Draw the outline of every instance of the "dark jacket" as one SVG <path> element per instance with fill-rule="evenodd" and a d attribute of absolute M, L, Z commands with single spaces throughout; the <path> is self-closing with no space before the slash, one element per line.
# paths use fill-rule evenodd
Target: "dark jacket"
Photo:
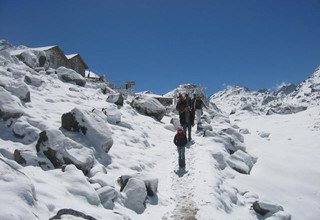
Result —
<path fill-rule="evenodd" d="M 177 102 L 176 109 L 179 113 L 185 111 L 183 110 L 187 107 L 187 103 L 185 99 L 181 99 Z"/>
<path fill-rule="evenodd" d="M 197 109 L 202 109 L 203 106 L 206 107 L 203 101 L 201 100 L 203 99 L 196 99 L 194 102 L 194 108 Z"/>
<path fill-rule="evenodd" d="M 185 134 L 183 133 L 177 133 L 175 136 L 173 141 L 176 146 L 179 147 L 184 147 L 187 143 L 187 138 Z"/>
<path fill-rule="evenodd" d="M 179 113 L 179 117 L 181 126 L 192 125 L 194 124 L 194 119 L 195 119 L 194 115 L 194 111 L 189 107 L 190 108 L 186 108 L 185 111 Z"/>

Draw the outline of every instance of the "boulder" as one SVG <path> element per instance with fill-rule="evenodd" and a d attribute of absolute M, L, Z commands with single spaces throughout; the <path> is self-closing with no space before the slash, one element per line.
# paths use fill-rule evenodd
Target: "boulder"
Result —
<path fill-rule="evenodd" d="M 60 168 L 66 164 L 74 164 L 78 169 L 82 170 L 84 174 L 88 173 L 92 167 L 94 162 L 94 154 L 92 150 L 87 148 L 80 144 L 64 136 L 60 130 L 54 129 L 49 129 L 51 130 L 46 130 L 40 133 L 38 141 L 36 145 L 37 152 L 43 152 L 45 156 L 49 159 L 55 168 Z"/>
<path fill-rule="evenodd" d="M 36 68 L 40 66 L 39 62 L 39 58 L 42 56 L 46 57 L 45 51 L 35 50 L 27 49 L 29 50 L 25 50 L 21 53 L 20 54 L 13 51 L 13 54 L 17 54 L 16 56 L 24 63 L 31 68 Z"/>
<path fill-rule="evenodd" d="M 125 187 L 130 178 L 135 178 L 141 180 L 145 183 L 145 186 L 147 191 L 147 195 L 149 196 L 153 196 L 157 194 L 158 184 L 158 178 L 154 177 L 153 176 L 139 173 L 131 175 L 122 175 L 122 176 L 118 178 L 117 182 L 118 182 L 121 188 L 120 191 L 122 191 Z"/>
<path fill-rule="evenodd" d="M 263 216 L 267 214 L 271 215 L 277 212 L 282 211 L 283 211 L 283 207 L 279 205 L 270 203 L 270 202 L 255 201 L 252 206 L 255 212 Z"/>
<path fill-rule="evenodd" d="M 80 219 L 91 220 L 95 220 L 97 219 L 89 215 L 87 215 L 82 212 L 76 210 L 70 209 L 60 209 L 57 214 L 49 219 L 49 220 L 64 219 Z"/>
<path fill-rule="evenodd" d="M 113 93 L 115 94 L 110 94 L 107 99 L 107 102 L 112 103 L 113 103 L 119 106 L 123 106 L 124 100 L 124 98 L 122 94 L 120 93 Z"/>
<path fill-rule="evenodd" d="M 239 133 L 244 134 L 250 134 L 249 130 L 247 129 L 239 129 Z"/>
<path fill-rule="evenodd" d="M 6 120 L 10 118 L 17 118 L 24 114 L 23 113 L 22 107 L 20 103 L 20 101 L 17 97 L 13 96 L 7 91 L 4 88 L 0 87 L 0 98 L 1 96 L 0 103 L 0 118 Z"/>
<path fill-rule="evenodd" d="M 170 122 L 174 127 L 176 131 L 180 126 L 181 128 L 180 120 L 177 118 L 171 118 Z"/>
<path fill-rule="evenodd" d="M 111 124 L 117 124 L 121 122 L 121 118 L 122 114 L 121 113 L 115 105 L 111 105 L 107 108 L 103 108 L 102 111 L 107 117 L 107 121 Z"/>
<path fill-rule="evenodd" d="M 22 167 L 16 163 L 11 163 L 0 155 L 0 171 L 1 169 L 0 181 L 1 189 L 2 193 L 0 197 L 1 210 L 0 215 L 0 219 L 35 219 L 35 215 L 39 213 L 37 209 L 40 205 L 36 197 L 36 193 L 34 185 L 30 179 L 23 172 L 19 171 L 19 167 Z"/>
<path fill-rule="evenodd" d="M 145 185 L 143 181 L 135 178 L 130 178 L 127 183 L 123 190 L 126 196 L 124 200 L 124 205 L 128 208 L 134 211 L 139 214 L 143 213 L 144 209 L 145 211 L 146 205 L 147 193 Z"/>
<path fill-rule="evenodd" d="M 18 163 L 23 166 L 37 166 L 41 167 L 45 170 L 54 168 L 51 163 L 47 158 L 39 157 L 36 153 L 36 152 L 28 150 L 22 150 L 16 149 L 14 152 L 14 160 Z"/>
<path fill-rule="evenodd" d="M 257 133 L 259 134 L 258 135 L 262 138 L 269 138 L 270 134 L 270 133 L 262 131 Z"/>
<path fill-rule="evenodd" d="M 40 87 L 44 82 L 41 78 L 31 75 L 26 75 L 24 79 L 24 82 L 28 84 L 29 85 L 36 87 Z"/>
<path fill-rule="evenodd" d="M 85 86 L 86 83 L 85 78 L 83 78 L 80 74 L 75 71 L 74 70 L 63 67 L 59 67 L 56 71 L 57 71 L 58 76 L 60 80 L 62 80 L 66 82 L 71 82 L 76 84 L 77 85 L 81 86 Z"/>
<path fill-rule="evenodd" d="M 244 142 L 244 138 L 238 131 L 233 128 L 228 128 L 224 129 L 221 131 L 231 136 L 236 139 L 242 143 Z"/>
<path fill-rule="evenodd" d="M 109 151 L 113 144 L 113 141 L 111 131 L 107 123 L 107 119 L 105 115 L 100 111 L 95 109 L 92 111 L 85 110 L 77 108 L 74 108 L 69 112 L 62 115 L 62 127 L 69 131 L 80 132 L 89 139 L 92 145 L 102 148 L 105 152 Z"/>
<path fill-rule="evenodd" d="M 104 207 L 104 208 L 109 209 L 113 209 L 114 205 L 114 202 L 118 197 L 117 191 L 112 187 L 110 186 L 105 186 L 97 190 L 97 193 L 100 199 L 101 203 Z"/>
<path fill-rule="evenodd" d="M 240 150 L 237 150 L 234 154 L 230 155 L 230 156 L 226 161 L 229 166 L 235 170 L 243 174 L 249 174 L 253 166 L 256 161 L 256 159 L 248 154 Z"/>
<path fill-rule="evenodd" d="M 155 118 L 160 121 L 163 117 L 166 111 L 165 107 L 156 99 L 151 97 L 140 95 L 141 96 L 136 96 L 133 100 L 130 105 L 138 111 L 139 113 L 144 114 L 148 116 L 151 116 Z"/>
<path fill-rule="evenodd" d="M 12 94 L 16 96 L 21 100 L 25 102 L 30 102 L 31 100 L 29 86 L 28 88 L 27 84 L 22 81 L 18 80 L 19 81 L 10 80 L 5 86 L 4 84 L 4 88 Z"/>
<path fill-rule="evenodd" d="M 30 144 L 34 142 L 38 139 L 40 131 L 39 129 L 32 126 L 22 118 L 18 118 L 11 127 L 13 133 L 15 137 L 22 139 L 22 142 L 25 144 Z"/>

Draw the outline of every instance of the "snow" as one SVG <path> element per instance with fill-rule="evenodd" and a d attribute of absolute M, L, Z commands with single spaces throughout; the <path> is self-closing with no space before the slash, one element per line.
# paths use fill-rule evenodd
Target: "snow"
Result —
<path fill-rule="evenodd" d="M 68 58 L 66 59 L 71 59 L 76 56 L 80 54 L 71 54 L 69 55 L 64 55 Z"/>
<path fill-rule="evenodd" d="M 24 85 L 31 93 L 31 102 L 23 103 L 12 90 L 0 86 L 0 110 L 6 114 L 0 121 L 0 189 L 2 193 L 0 200 L 0 219 L 49 219 L 57 214 L 59 210 L 72 209 L 99 220 L 106 219 L 222 219 L 226 220 L 241 219 L 246 220 L 269 219 L 304 219 L 317 220 L 320 215 L 320 173 L 319 168 L 320 152 L 320 121 L 319 90 L 319 70 L 289 94 L 282 93 L 281 96 L 268 91 L 249 91 L 241 87 L 231 87 L 213 95 L 208 109 L 204 109 L 202 120 L 204 130 L 196 131 L 196 125 L 192 129 L 193 143 L 188 143 L 186 150 L 186 170 L 178 170 L 178 155 L 173 140 L 178 124 L 178 115 L 173 108 L 168 108 L 160 121 L 140 113 L 129 104 L 134 97 L 126 97 L 122 107 L 106 101 L 110 92 L 103 93 L 101 89 L 104 84 L 85 79 L 85 85 L 81 86 L 61 81 L 56 73 L 43 74 L 1 53 L 0 58 L 1 85 L 7 85 L 13 81 L 24 81 L 25 76 L 29 76 L 32 81 Z M 36 146 L 41 132 L 46 132 L 48 137 L 43 146 L 51 147 L 57 151 L 56 156 L 63 161 L 68 157 L 73 164 L 65 164 L 55 169 L 43 151 L 37 151 Z M 287 105 L 307 106 L 306 110 L 295 113 L 266 115 L 267 110 L 276 106 L 280 101 Z M 62 125 L 62 115 L 70 112 L 74 114 L 79 125 L 87 128 L 86 132 L 67 131 Z M 260 216 L 251 207 L 256 201 L 264 208 L 272 210 L 265 216 Z M 130 176 L 123 191 L 117 181 L 122 176 Z M 183 85 L 172 91 L 187 90 L 191 85 Z M 18 165 L 17 151 L 26 162 Z M 71 215 L 63 215 L 63 219 L 78 219 Z M 152 108 L 157 105 L 153 101 L 145 107 Z M 149 195 L 147 187 L 151 188 L 155 195 Z M 271 101 L 263 103 L 268 97 L 272 97 Z M 235 109 L 234 114 L 228 114 Z M 82 172 L 81 167 L 88 172 Z"/>

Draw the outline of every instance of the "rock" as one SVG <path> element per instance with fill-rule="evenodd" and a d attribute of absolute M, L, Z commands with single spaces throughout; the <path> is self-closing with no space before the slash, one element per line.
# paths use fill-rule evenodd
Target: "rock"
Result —
<path fill-rule="evenodd" d="M 124 100 L 124 98 L 122 94 L 120 93 L 113 93 L 115 94 L 110 94 L 107 99 L 107 102 L 113 103 L 119 106 L 123 106 Z"/>
<path fill-rule="evenodd" d="M 49 219 L 49 220 L 62 219 L 80 219 L 78 218 L 89 220 L 98 220 L 91 216 L 87 215 L 82 212 L 71 209 L 60 209 L 57 214 Z M 74 216 L 72 217 L 66 217 L 67 216 Z M 64 215 L 65 217 L 63 217 Z"/>
<path fill-rule="evenodd" d="M 130 178 L 127 183 L 123 190 L 124 194 L 125 192 L 126 197 L 124 201 L 124 205 L 128 208 L 134 211 L 139 214 L 143 213 L 144 209 L 145 211 L 146 205 L 147 193 L 145 185 L 143 181 L 135 178 Z"/>
<path fill-rule="evenodd" d="M 60 79 L 67 82 L 72 82 L 76 84 L 77 85 L 81 86 L 85 86 L 86 83 L 85 78 L 83 78 L 80 74 L 75 71 L 74 70 L 63 67 L 60 67 L 56 70 L 59 78 Z"/>
<path fill-rule="evenodd" d="M 113 144 L 113 141 L 111 131 L 107 123 L 107 119 L 105 115 L 100 111 L 95 109 L 92 111 L 85 110 L 77 108 L 74 108 L 69 112 L 62 115 L 62 127 L 66 129 L 66 130 L 80 132 L 89 139 L 92 145 L 102 148 L 105 152 L 109 151 Z"/>
<path fill-rule="evenodd" d="M 244 134 L 250 134 L 249 130 L 247 129 L 241 129 L 240 128 L 239 133 Z"/>
<path fill-rule="evenodd" d="M 282 86 L 276 91 L 276 93 L 274 94 L 279 95 L 289 95 L 291 93 L 295 92 L 297 88 L 297 85 L 293 84 L 287 84 Z"/>
<path fill-rule="evenodd" d="M 32 182 L 29 177 L 18 169 L 22 167 L 15 162 L 11 163 L 0 155 L 0 168 L 1 172 L 0 179 L 1 191 L 3 192 L 0 198 L 1 210 L 0 215 L 0 219 L 35 219 L 35 216 L 39 210 L 33 207 L 37 207 L 41 208 L 36 196 L 35 186 Z"/>
<path fill-rule="evenodd" d="M 30 102 L 31 100 L 29 88 L 26 83 L 25 83 L 21 81 L 19 81 L 11 83 L 5 87 L 6 90 L 10 92 L 14 95 L 18 97 L 21 100 L 25 102 Z"/>
<path fill-rule="evenodd" d="M 0 98 L 1 96 L 0 103 L 0 118 L 2 118 L 5 120 L 6 120 L 10 118 L 17 118 L 24 114 L 23 113 L 22 107 L 19 101 L 19 99 L 13 96 L 7 91 L 4 88 L 0 87 Z"/>
<path fill-rule="evenodd" d="M 229 157 L 226 161 L 229 166 L 235 170 L 241 173 L 245 174 L 249 174 L 253 166 L 256 161 L 257 160 L 248 154 L 240 150 L 237 150 L 236 152 Z"/>
<path fill-rule="evenodd" d="M 26 75 L 24 79 L 24 82 L 35 87 L 39 87 L 45 82 L 42 80 L 38 77 L 30 75 Z"/>
<path fill-rule="evenodd" d="M 106 186 L 97 190 L 97 193 L 100 199 L 102 205 L 107 209 L 113 209 L 114 205 L 114 201 L 118 198 L 118 195 L 116 191 L 113 187 L 107 186 Z"/>
<path fill-rule="evenodd" d="M 274 204 L 267 202 L 255 201 L 252 206 L 254 210 L 254 211 L 263 216 L 267 214 L 269 214 L 271 215 L 277 212 L 282 211 L 283 211 L 283 207 L 279 205 Z"/>
<path fill-rule="evenodd" d="M 117 108 L 117 107 L 113 105 L 112 107 L 112 105 L 107 108 L 103 108 L 102 111 L 107 117 L 107 121 L 111 124 L 117 124 L 121 122 L 121 118 L 122 114 L 121 113 Z"/>
<path fill-rule="evenodd" d="M 171 118 L 170 123 L 174 126 L 175 130 L 176 131 L 180 126 L 181 128 L 180 120 L 177 118 Z"/>
<path fill-rule="evenodd" d="M 267 96 L 265 97 L 264 97 L 262 101 L 262 105 L 266 105 L 270 102 L 276 99 L 276 97 L 272 96 Z"/>
<path fill-rule="evenodd" d="M 305 106 L 299 106 L 291 105 L 287 105 L 285 106 L 274 107 L 269 109 L 268 110 L 266 114 L 266 115 L 279 114 L 283 115 L 286 114 L 292 114 L 297 113 L 303 111 L 304 111 L 308 108 Z"/>
<path fill-rule="evenodd" d="M 21 151 L 16 149 L 14 152 L 14 160 L 18 163 L 22 165 L 25 165 L 26 164 L 26 160 L 22 157 L 21 152 Z"/>
<path fill-rule="evenodd" d="M 158 178 L 154 177 L 150 175 L 140 174 L 142 173 L 136 173 L 138 174 L 130 175 L 122 175 L 122 176 L 118 178 L 117 182 L 118 182 L 121 188 L 120 191 L 122 191 L 125 187 L 127 183 L 130 178 L 135 178 L 143 181 L 147 190 L 147 194 L 148 196 L 152 196 L 156 195 L 158 187 Z"/>
<path fill-rule="evenodd" d="M 242 143 L 244 142 L 244 137 L 233 128 L 226 128 L 228 129 L 224 129 L 221 131 L 227 134 L 228 134 L 234 138 L 235 138 Z"/>
<path fill-rule="evenodd" d="M 159 101 L 154 98 L 146 96 L 140 95 L 141 96 L 136 96 L 131 103 L 131 106 L 137 110 L 139 112 L 148 116 L 151 116 L 155 118 L 160 121 L 163 117 L 165 113 L 166 109 L 165 108 Z"/>
<path fill-rule="evenodd" d="M 259 132 L 258 135 L 262 138 L 268 138 L 270 135 L 270 133 L 262 131 L 263 132 Z"/>
<path fill-rule="evenodd" d="M 38 139 L 40 131 L 39 129 L 32 126 L 27 122 L 24 120 L 26 119 L 18 118 L 11 127 L 13 132 L 14 136 L 18 138 L 23 139 L 22 142 L 25 144 L 30 144 L 34 142 Z"/>
<path fill-rule="evenodd" d="M 74 164 L 78 169 L 82 170 L 84 174 L 88 173 L 93 165 L 94 159 L 94 154 L 92 150 L 87 148 L 80 144 L 64 136 L 60 130 L 54 129 L 49 129 L 51 130 L 46 130 L 40 133 L 38 141 L 36 147 L 37 152 L 43 152 L 45 156 L 49 159 L 55 168 L 61 168 L 65 164 Z"/>

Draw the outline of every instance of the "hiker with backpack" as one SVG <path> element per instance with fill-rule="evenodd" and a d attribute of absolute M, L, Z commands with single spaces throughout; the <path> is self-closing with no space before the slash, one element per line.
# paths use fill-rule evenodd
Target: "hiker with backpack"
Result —
<path fill-rule="evenodd" d="M 179 115 L 180 123 L 183 128 L 184 134 L 188 136 L 188 141 L 190 142 L 192 140 L 191 135 L 191 129 L 194 124 L 194 118 L 192 110 L 192 108 L 188 103 L 189 100 L 185 98 L 180 94 L 179 94 L 178 98 L 179 100 L 177 104 L 176 109 L 179 113 Z M 190 105 L 191 103 L 191 98 L 190 100 Z M 186 97 L 188 98 L 187 94 Z M 188 132 L 188 135 L 187 134 Z"/>
<path fill-rule="evenodd" d="M 197 96 L 195 95 L 194 103 L 193 103 L 195 111 L 196 120 L 197 122 L 197 126 L 201 125 L 201 116 L 203 112 L 203 107 L 207 108 L 207 107 L 204 103 L 200 96 L 199 95 Z"/>
<path fill-rule="evenodd" d="M 178 158 L 179 168 L 181 169 L 185 169 L 185 147 L 187 143 L 187 138 L 181 127 L 179 127 L 175 136 L 173 141 L 174 143 L 177 147 L 179 157 Z"/>

